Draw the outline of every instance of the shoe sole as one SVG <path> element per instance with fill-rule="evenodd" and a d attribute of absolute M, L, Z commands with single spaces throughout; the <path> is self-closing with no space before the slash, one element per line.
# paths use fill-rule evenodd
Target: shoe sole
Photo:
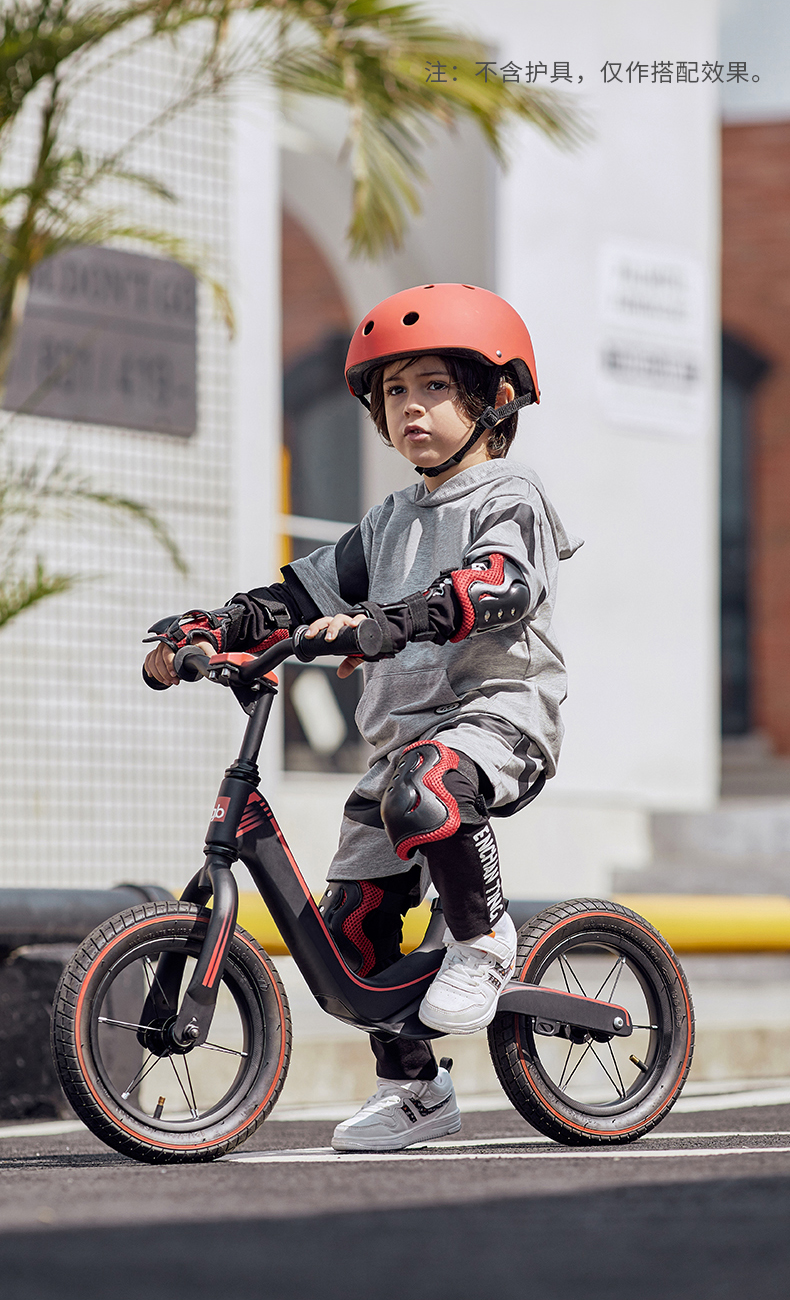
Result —
<path fill-rule="evenodd" d="M 461 1025 L 441 1021 L 438 1017 L 432 1019 L 422 1008 L 419 1012 L 419 1018 L 422 1023 L 430 1028 L 448 1035 L 470 1035 L 488 1027 L 496 1015 L 496 1005 L 491 1013 L 475 1022 Z"/>
<path fill-rule="evenodd" d="M 472 1022 L 467 1022 L 460 1025 L 442 1019 L 438 1016 L 431 1018 L 430 1011 L 426 1006 L 424 1000 L 419 1009 L 418 1015 L 421 1022 L 428 1027 L 437 1031 L 450 1035 L 467 1035 L 475 1033 L 488 1027 L 496 1016 L 499 996 L 513 977 L 513 970 L 507 980 L 503 983 L 491 1010 Z"/>
<path fill-rule="evenodd" d="M 461 1127 L 461 1114 L 457 1108 L 454 1113 L 444 1116 L 432 1123 L 421 1124 L 419 1132 L 403 1135 L 394 1134 L 389 1137 L 378 1140 L 364 1140 L 361 1136 L 355 1140 L 351 1135 L 345 1135 L 341 1143 L 332 1140 L 332 1148 L 339 1153 L 371 1153 L 403 1150 L 416 1143 L 449 1135 L 458 1132 Z M 404 1135 L 408 1140 L 404 1141 Z"/>

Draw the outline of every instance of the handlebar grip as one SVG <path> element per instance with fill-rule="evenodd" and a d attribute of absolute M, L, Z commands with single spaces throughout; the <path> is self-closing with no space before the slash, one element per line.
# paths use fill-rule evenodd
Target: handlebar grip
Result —
<path fill-rule="evenodd" d="M 374 657 L 380 653 L 383 640 L 382 631 L 374 619 L 365 619 L 359 625 L 344 627 L 332 641 L 327 642 L 323 632 L 312 638 L 306 640 L 307 625 L 297 628 L 293 636 L 293 653 L 302 662 L 307 663 L 322 655 Z"/>
<path fill-rule="evenodd" d="M 149 675 L 143 666 L 142 671 L 143 679 L 146 685 L 151 689 L 159 691 L 169 689 L 168 685 Z"/>
<path fill-rule="evenodd" d="M 176 653 L 173 664 L 174 670 L 180 679 L 187 682 L 194 682 L 204 675 L 201 671 L 201 666 L 207 666 L 210 658 L 199 647 L 188 645 L 183 647 Z"/>

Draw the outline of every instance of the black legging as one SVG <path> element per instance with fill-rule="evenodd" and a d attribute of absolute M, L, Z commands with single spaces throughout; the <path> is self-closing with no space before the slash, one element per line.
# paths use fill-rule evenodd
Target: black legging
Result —
<path fill-rule="evenodd" d="M 491 930 L 507 907 L 502 894 L 497 846 L 488 818 L 485 794 L 486 779 L 471 761 L 461 754 L 462 766 L 445 774 L 444 782 L 457 801 L 462 823 L 454 836 L 425 845 L 423 851 L 451 933 L 462 942 Z M 330 881 L 320 907 L 346 963 L 356 973 L 368 977 L 390 967 L 401 955 L 402 923 L 405 913 L 420 902 L 420 868 L 416 865 L 401 873 L 376 879 Z M 398 1080 L 435 1078 L 438 1068 L 429 1040 L 394 1039 L 386 1043 L 370 1035 L 379 1078 Z"/>

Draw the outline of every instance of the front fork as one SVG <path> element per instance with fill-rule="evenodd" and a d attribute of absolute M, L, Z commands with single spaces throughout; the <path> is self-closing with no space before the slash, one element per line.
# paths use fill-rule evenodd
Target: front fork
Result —
<path fill-rule="evenodd" d="M 189 984 L 181 1000 L 177 1016 L 168 1033 L 169 1041 L 177 1053 L 206 1042 L 215 1008 L 228 949 L 234 933 L 238 908 L 238 888 L 231 869 L 237 859 L 236 834 L 251 792 L 256 788 L 257 781 L 227 775 L 220 787 L 205 842 L 206 863 L 185 888 L 181 899 L 203 908 L 211 898 L 212 905 L 205 937 Z M 147 1022 L 170 1019 L 178 999 L 186 958 L 174 953 L 164 953 L 160 956 L 146 1004 Z"/>

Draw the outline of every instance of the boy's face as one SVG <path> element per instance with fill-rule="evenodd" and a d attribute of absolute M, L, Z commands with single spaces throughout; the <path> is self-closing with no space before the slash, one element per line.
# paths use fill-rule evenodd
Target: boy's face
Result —
<path fill-rule="evenodd" d="M 415 466 L 430 468 L 442 463 L 459 450 L 470 435 L 474 422 L 453 403 L 453 384 L 445 363 L 438 356 L 422 356 L 400 369 L 400 363 L 394 362 L 384 370 L 383 391 L 388 434 L 394 447 Z M 481 439 L 460 463 L 435 478 L 425 480 L 428 490 L 439 485 L 461 469 L 487 460 L 485 439 Z"/>

